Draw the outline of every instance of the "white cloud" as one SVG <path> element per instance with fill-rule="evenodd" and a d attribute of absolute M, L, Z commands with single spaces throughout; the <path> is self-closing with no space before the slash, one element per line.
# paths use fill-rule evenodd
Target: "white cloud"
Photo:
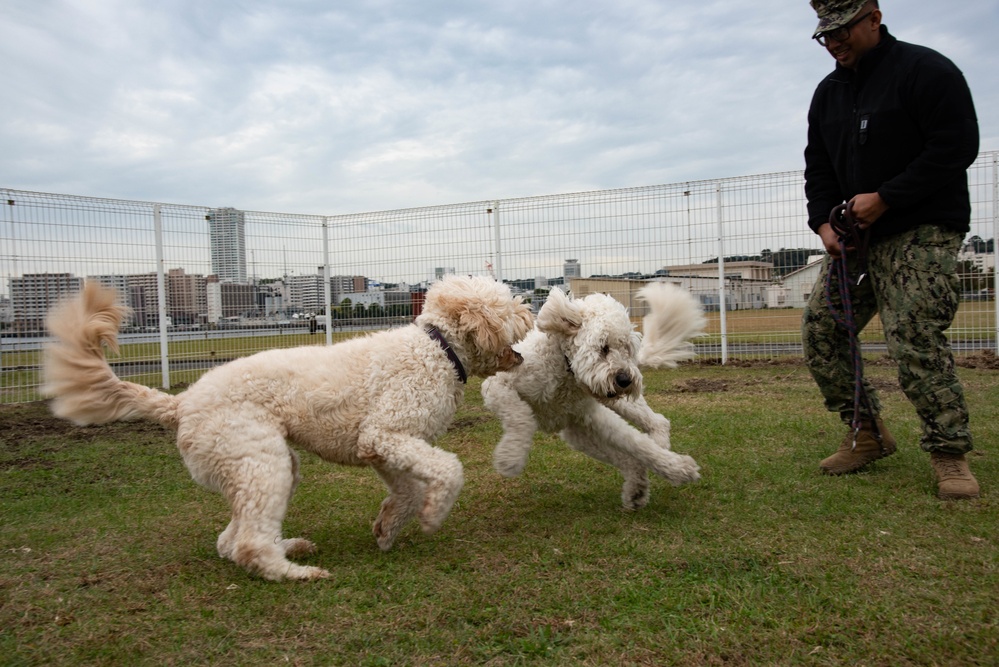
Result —
<path fill-rule="evenodd" d="M 0 23 L 0 57 L 5 65 L 5 103 L 0 109 L 0 135 L 6 158 L 0 162 L 0 185 L 31 190 L 306 213 L 349 212 L 713 178 L 801 168 L 807 100 L 833 61 L 809 39 L 816 19 L 808 4 L 765 0 L 746 13 L 743 5 L 721 0 L 679 5 L 645 0 L 602 1 L 512 0 L 502 3 L 384 0 L 206 3 L 195 0 L 165 0 L 154 4 L 107 0 L 95 4 L 68 0 L 7 0 Z M 984 149 L 999 149 L 997 59 L 993 43 L 999 15 L 995 2 L 947 6 L 916 0 L 884 7 L 886 23 L 897 37 L 940 49 L 965 70 L 979 109 Z"/>

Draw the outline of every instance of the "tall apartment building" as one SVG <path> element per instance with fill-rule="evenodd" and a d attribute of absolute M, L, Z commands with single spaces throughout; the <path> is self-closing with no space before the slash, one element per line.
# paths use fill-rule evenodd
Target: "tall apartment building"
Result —
<path fill-rule="evenodd" d="M 244 212 L 236 209 L 228 208 L 211 209 L 206 218 L 209 224 L 212 270 L 222 283 L 247 283 L 247 277 Z"/>
<path fill-rule="evenodd" d="M 156 273 L 147 273 L 145 274 L 130 274 L 126 276 L 127 292 L 127 303 L 132 311 L 132 323 L 141 328 L 154 328 L 159 326 L 159 311 L 158 278 Z M 168 313 L 170 308 L 170 292 L 168 288 L 165 293 L 165 306 Z"/>
<path fill-rule="evenodd" d="M 167 311 L 174 325 L 184 325 L 199 324 L 207 320 L 207 301 L 206 280 L 205 276 L 198 274 L 187 274 L 183 268 L 168 269 L 166 278 L 167 292 L 170 296 L 170 305 Z"/>
<path fill-rule="evenodd" d="M 60 300 L 81 290 L 83 286 L 84 280 L 69 273 L 39 273 L 10 278 L 10 295 L 15 331 L 28 334 L 36 334 L 44 330 L 44 320 L 48 310 Z"/>

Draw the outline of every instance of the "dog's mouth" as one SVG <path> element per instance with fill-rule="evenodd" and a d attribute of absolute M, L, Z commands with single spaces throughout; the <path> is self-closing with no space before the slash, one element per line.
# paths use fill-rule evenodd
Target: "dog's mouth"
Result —
<path fill-rule="evenodd" d="M 503 352 L 500 357 L 498 367 L 500 371 L 509 371 L 523 363 L 523 356 L 511 347 L 508 346 Z"/>
<path fill-rule="evenodd" d="M 634 394 L 640 385 L 636 385 L 635 379 L 631 374 L 624 370 L 620 370 L 615 375 L 613 385 L 606 390 L 603 398 L 610 399 L 616 399 L 622 396 Z"/>

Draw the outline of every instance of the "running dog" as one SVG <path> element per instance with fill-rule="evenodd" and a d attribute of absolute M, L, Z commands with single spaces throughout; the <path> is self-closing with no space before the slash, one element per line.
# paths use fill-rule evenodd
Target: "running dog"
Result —
<path fill-rule="evenodd" d="M 303 538 L 283 539 L 281 526 L 292 494 L 299 481 L 299 459 L 291 443 L 332 463 L 373 467 L 389 490 L 372 529 L 379 548 L 389 550 L 402 527 L 416 515 L 425 534 L 436 531 L 448 515 L 463 485 L 463 467 L 456 456 L 430 444 L 445 432 L 464 394 L 466 374 L 484 376 L 513 369 L 523 360 L 511 347 L 529 332 L 532 322 L 530 310 L 493 279 L 448 277 L 429 288 L 423 310 L 413 324 L 328 346 L 307 346 L 261 352 L 212 369 L 183 393 L 173 395 L 117 378 L 106 361 L 103 346 L 117 353 L 117 333 L 127 309 L 117 305 L 114 292 L 89 281 L 80 294 L 51 312 L 46 324 L 58 341 L 46 350 L 43 389 L 56 415 L 82 425 L 145 417 L 176 430 L 179 453 L 195 482 L 224 496 L 232 509 L 232 520 L 216 541 L 219 555 L 268 580 L 313 579 L 330 577 L 328 570 L 294 563 L 287 558 L 315 552 L 315 544 Z"/>
<path fill-rule="evenodd" d="M 677 485 L 699 480 L 699 467 L 692 457 L 670 452 L 670 422 L 650 408 L 643 396 L 641 368 L 675 367 L 678 362 L 696 356 L 690 339 L 701 333 L 706 323 L 700 303 L 688 291 L 669 283 L 659 282 L 646 285 L 637 295 L 648 303 L 650 313 L 643 318 L 644 337 L 635 331 L 625 306 L 606 294 L 594 294 L 574 300 L 554 288 L 537 316 L 535 328 L 516 349 L 525 357 L 522 365 L 487 379 L 481 387 L 485 405 L 501 419 L 504 433 L 494 452 L 494 467 L 502 476 L 517 476 L 525 468 L 535 430 L 556 433 L 572 448 L 620 469 L 624 477 L 622 500 L 625 509 L 638 510 L 649 501 L 648 469 Z"/>

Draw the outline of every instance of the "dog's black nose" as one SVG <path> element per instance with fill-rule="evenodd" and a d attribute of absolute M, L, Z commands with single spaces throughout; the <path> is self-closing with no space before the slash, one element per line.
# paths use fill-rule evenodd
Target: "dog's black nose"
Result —
<path fill-rule="evenodd" d="M 632 380 L 631 376 L 627 373 L 623 371 L 619 371 L 615 377 L 615 382 L 617 386 L 623 389 L 628 387 L 632 384 Z"/>

